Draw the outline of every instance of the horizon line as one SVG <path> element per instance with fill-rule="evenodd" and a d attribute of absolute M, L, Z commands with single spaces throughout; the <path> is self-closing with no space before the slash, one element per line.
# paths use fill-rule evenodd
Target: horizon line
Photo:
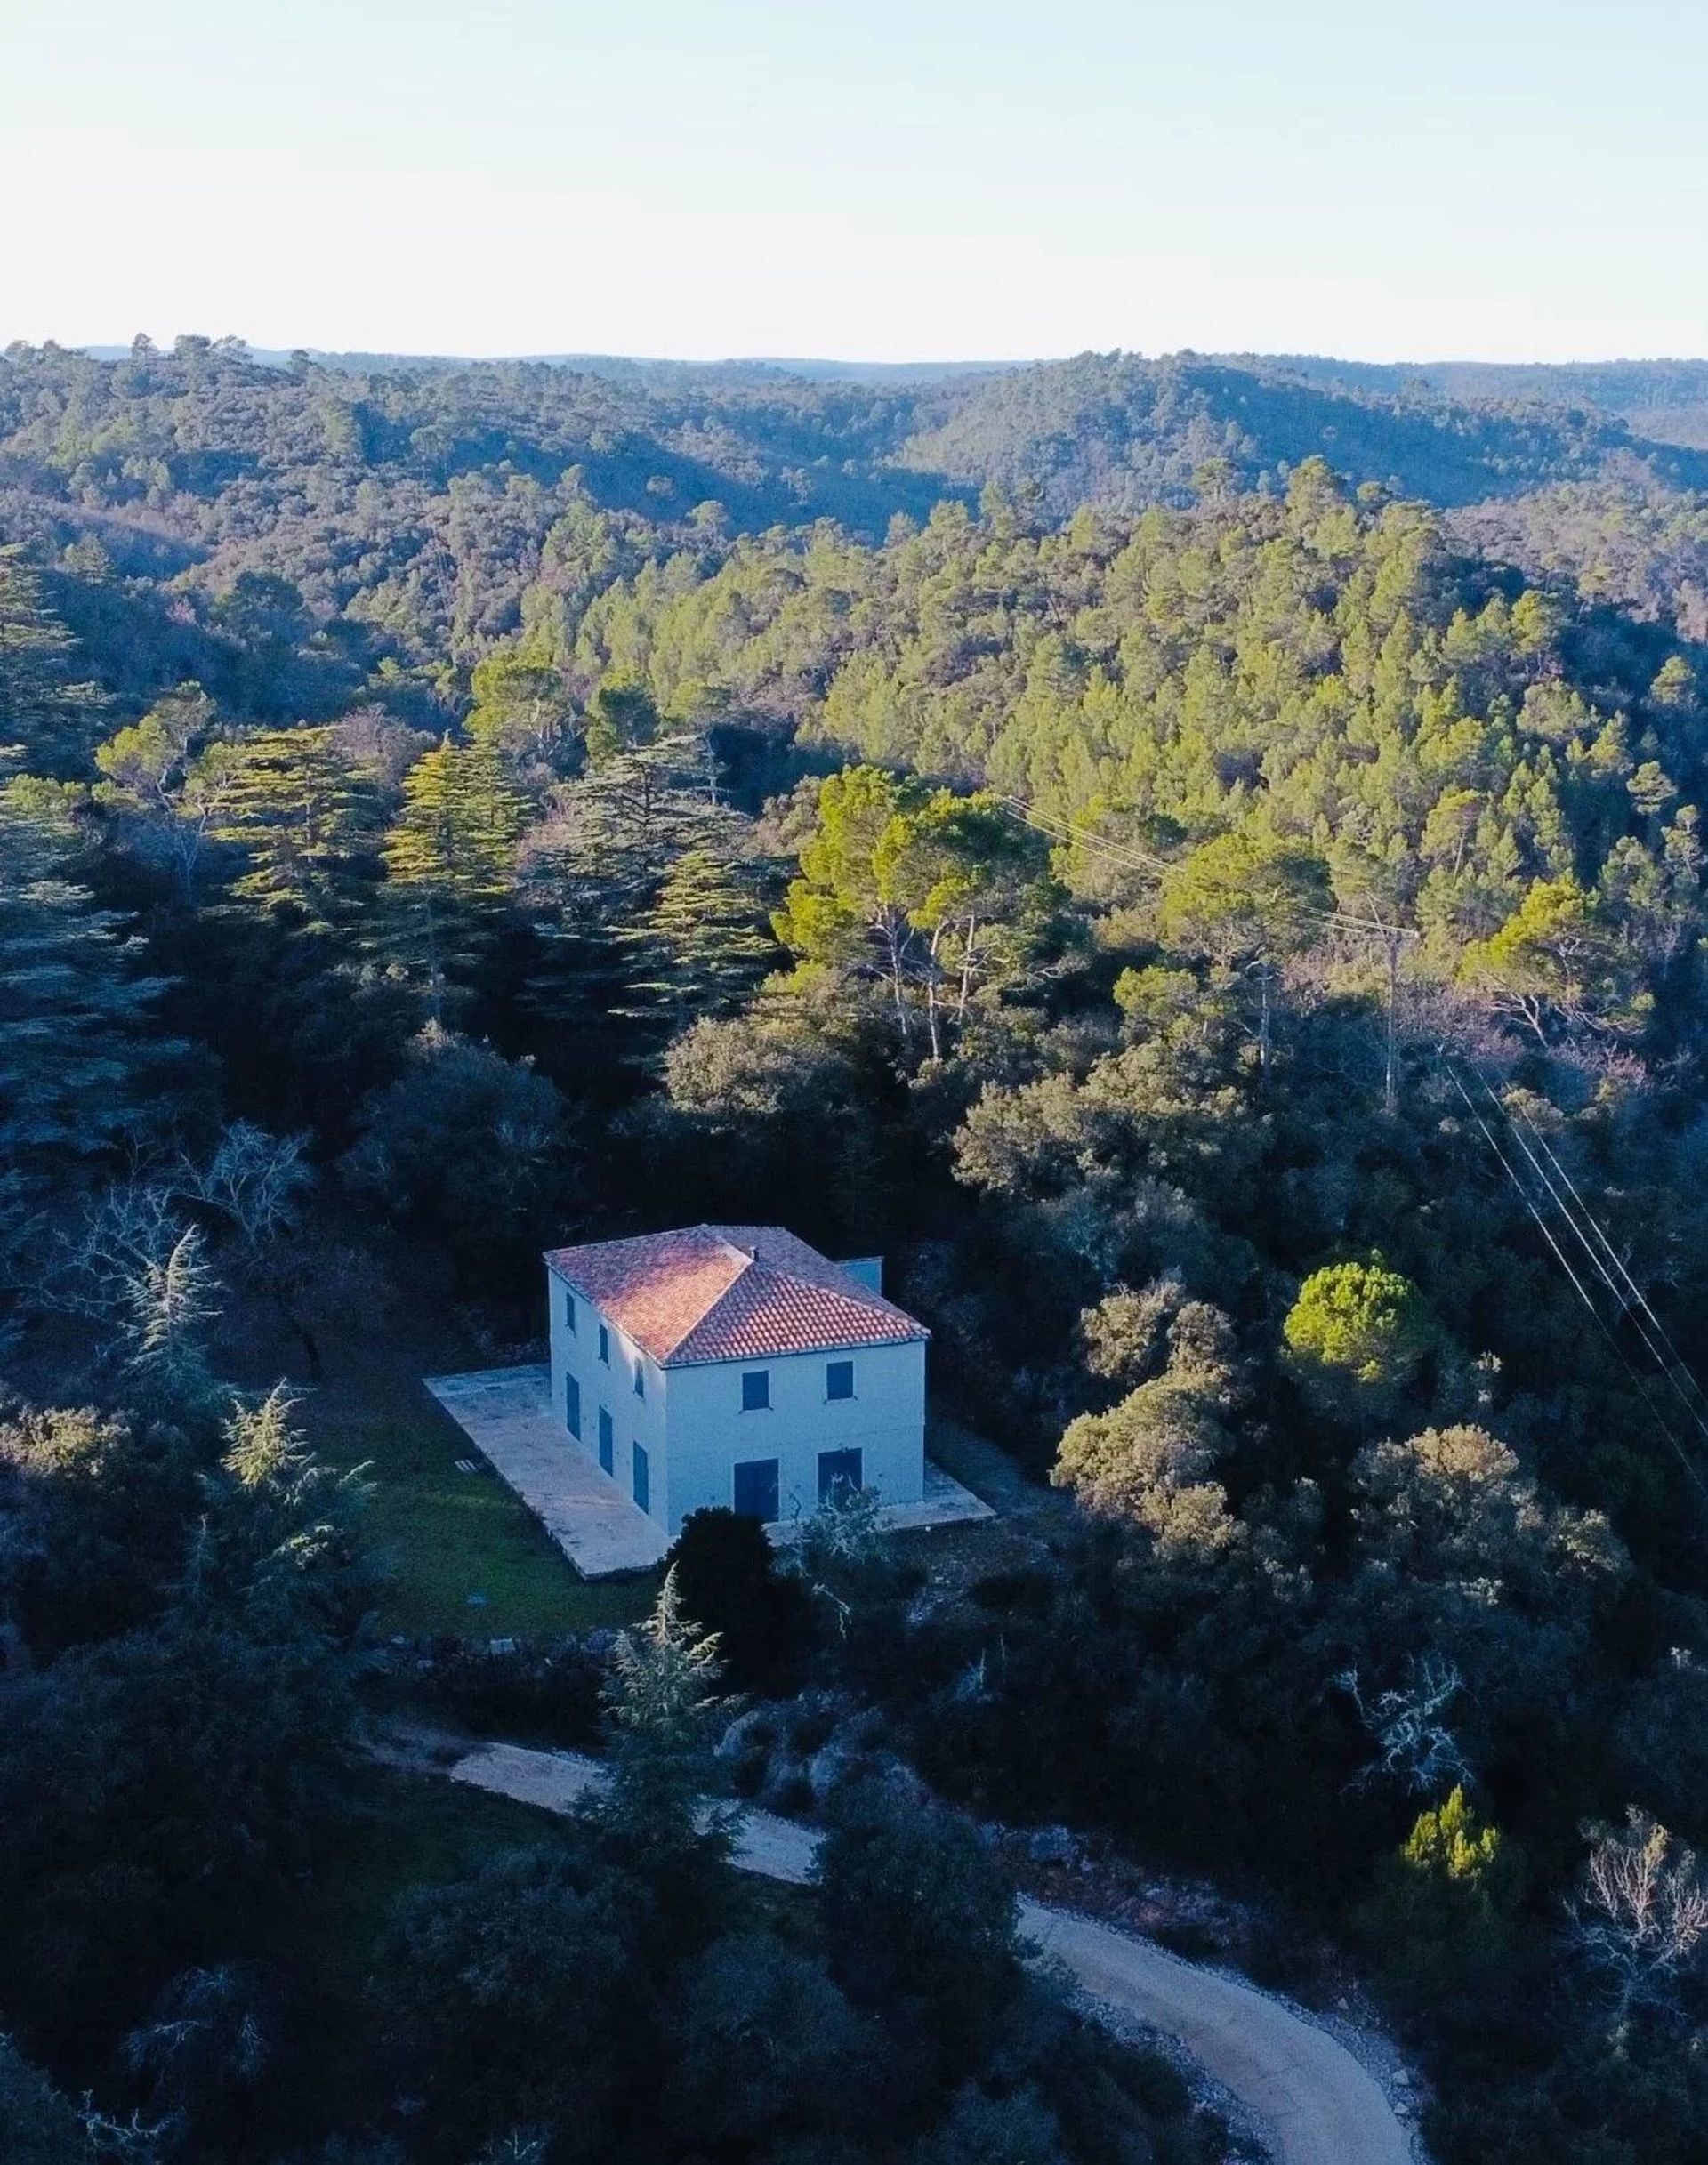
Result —
<path fill-rule="evenodd" d="M 1373 359 L 1325 350 L 1179 347 L 1152 353 L 1132 347 L 1081 347 L 1070 351 L 1000 358 L 971 356 L 884 358 L 842 354 L 728 353 L 707 355 L 638 353 L 612 348 L 476 353 L 375 345 L 275 345 L 252 341 L 238 334 L 180 333 L 165 342 L 149 341 L 168 355 L 180 337 L 201 337 L 214 344 L 232 341 L 259 362 L 286 361 L 299 351 L 312 360 L 342 361 L 366 359 L 460 366 L 512 365 L 563 366 L 600 363 L 661 369 L 771 368 L 783 372 L 818 370 L 949 374 L 989 374 L 1055 366 L 1087 357 L 1144 360 L 1195 359 L 1225 362 L 1333 363 L 1360 369 L 1424 371 L 1470 367 L 1507 373 L 1612 368 L 1623 366 L 1708 367 L 1708 353 L 1638 354 L 1630 352 L 1567 359 L 1488 359 L 1471 354 Z M 100 360 L 122 358 L 132 351 L 135 339 L 64 342 L 62 350 Z M 20 338 L 0 346 L 1 358 L 15 345 L 40 349 L 63 342 L 51 337 L 37 342 Z"/>

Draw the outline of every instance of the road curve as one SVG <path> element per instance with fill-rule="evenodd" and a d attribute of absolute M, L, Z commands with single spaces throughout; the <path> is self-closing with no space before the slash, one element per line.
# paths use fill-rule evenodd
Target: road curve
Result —
<path fill-rule="evenodd" d="M 1253 2114 L 1281 2165 L 1414 2165 L 1412 2142 L 1376 2080 L 1336 2039 L 1268 1995 L 1236 1978 L 1183 1961 L 1150 1942 L 1082 1914 L 1021 1898 L 1019 1914 L 1022 1932 L 1073 1976 L 1088 1998 L 1179 2040 L 1198 2064 Z M 603 1780 L 598 1763 L 579 1756 L 493 1742 L 477 1747 L 437 1769 L 459 1782 L 550 1810 L 566 1812 Z M 810 1828 L 766 1813 L 748 1810 L 740 1823 L 734 1860 L 745 1870 L 799 1885 L 808 1879 L 818 1838 Z"/>

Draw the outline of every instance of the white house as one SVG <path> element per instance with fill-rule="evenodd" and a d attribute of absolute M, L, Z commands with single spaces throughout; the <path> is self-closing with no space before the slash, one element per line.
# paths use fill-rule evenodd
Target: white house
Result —
<path fill-rule="evenodd" d="M 879 1258 L 835 1264 L 780 1227 L 705 1226 L 547 1252 L 552 1404 L 569 1437 L 673 1537 L 693 1509 L 720 1504 L 770 1523 L 808 1515 L 842 1486 L 874 1489 L 886 1506 L 920 1503 L 924 1493 L 924 1368 L 928 1330 L 881 1294 Z"/>

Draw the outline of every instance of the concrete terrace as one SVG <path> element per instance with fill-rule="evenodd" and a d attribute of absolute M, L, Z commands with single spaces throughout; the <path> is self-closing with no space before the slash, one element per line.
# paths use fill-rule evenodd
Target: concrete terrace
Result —
<path fill-rule="evenodd" d="M 552 1404 L 550 1370 L 544 1364 L 423 1379 L 427 1389 L 500 1477 L 528 1504 L 582 1577 L 595 1579 L 643 1572 L 660 1564 L 670 1545 L 663 1526 L 645 1514 L 567 1433 Z M 992 1517 L 992 1508 L 928 1460 L 923 1500 L 882 1511 L 879 1520 L 890 1531 L 922 1529 Z M 774 1542 L 794 1538 L 799 1525 L 784 1522 L 767 1528 Z"/>

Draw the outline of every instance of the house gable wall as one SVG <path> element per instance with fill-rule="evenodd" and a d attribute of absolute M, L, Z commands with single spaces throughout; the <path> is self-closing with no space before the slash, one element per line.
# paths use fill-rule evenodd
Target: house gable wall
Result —
<path fill-rule="evenodd" d="M 778 1468 L 779 1516 L 786 1520 L 810 1515 L 817 1508 L 819 1453 L 860 1448 L 864 1485 L 878 1490 L 885 1505 L 918 1502 L 923 1493 L 925 1344 L 914 1340 L 847 1350 L 799 1354 L 761 1361 L 707 1364 L 670 1371 L 671 1531 L 696 1508 L 733 1504 L 733 1469 L 737 1463 L 776 1459 Z M 769 1373 L 770 1405 L 765 1410 L 742 1411 L 742 1375 L 761 1369 Z M 826 1396 L 826 1366 L 836 1360 L 850 1360 L 854 1368 L 854 1398 L 836 1401 Z"/>

